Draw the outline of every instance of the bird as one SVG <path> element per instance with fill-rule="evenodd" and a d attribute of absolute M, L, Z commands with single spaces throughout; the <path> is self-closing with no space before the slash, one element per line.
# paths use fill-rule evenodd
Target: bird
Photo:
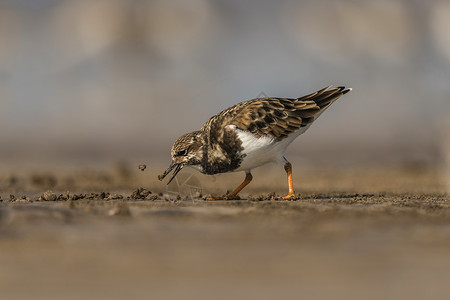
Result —
<path fill-rule="evenodd" d="M 184 167 L 189 166 L 205 174 L 211 175 L 230 172 L 245 171 L 245 179 L 237 188 L 221 197 L 208 197 L 207 200 L 227 200 L 240 199 L 238 195 L 253 179 L 252 173 L 253 169 L 271 162 L 283 164 L 288 179 L 288 195 L 279 198 L 288 200 L 297 198 L 293 186 L 292 165 L 284 156 L 285 149 L 300 135 L 305 132 L 318 117 L 334 102 L 343 95 L 352 90 L 343 86 L 335 87 L 329 86 L 315 92 L 299 98 L 275 98 L 269 97 L 253 99 L 236 104 L 211 117 L 199 130 L 184 134 L 176 140 L 171 149 L 171 155 L 172 161 L 166 171 L 157 178 L 162 181 L 172 170 L 173 172 L 168 185 Z"/>

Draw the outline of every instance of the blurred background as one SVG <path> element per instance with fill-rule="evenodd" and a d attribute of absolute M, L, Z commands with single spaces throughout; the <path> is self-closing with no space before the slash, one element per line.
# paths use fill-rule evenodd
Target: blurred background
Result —
<path fill-rule="evenodd" d="M 450 279 L 450 1 L 446 0 L 122 0 L 0 0 L 0 288 L 2 299 L 141 299 L 143 295 L 150 299 L 276 299 L 281 298 L 330 299 L 448 299 Z M 220 179 L 183 170 L 168 188 L 155 177 L 168 167 L 171 145 L 181 134 L 198 129 L 213 115 L 238 102 L 261 96 L 299 97 L 329 85 L 353 87 L 353 91 L 340 99 L 303 135 L 291 145 L 285 156 L 294 164 L 294 184 L 301 201 L 264 201 L 287 192 L 285 171 L 278 165 L 275 172 L 254 171 L 255 179 L 242 193 L 250 201 L 212 202 L 193 199 L 192 190 L 219 195 L 241 183 L 244 174 L 224 174 Z M 136 167 L 142 163 L 148 166 L 144 173 Z"/>
<path fill-rule="evenodd" d="M 262 95 L 286 97 L 298 97 L 329 85 L 345 85 L 355 89 L 335 105 L 302 137 L 289 148 L 287 157 L 294 161 L 301 156 L 314 163 L 406 163 L 439 165 L 444 156 L 441 147 L 444 120 L 449 114 L 450 83 L 450 2 L 443 0 L 422 1 L 356 0 L 301 1 L 174 0 L 0 0 L 0 162 L 5 165 L 107 163 L 123 159 L 135 163 L 168 163 L 169 149 L 176 138 L 185 132 L 198 129 L 212 115 L 233 104 Z"/>

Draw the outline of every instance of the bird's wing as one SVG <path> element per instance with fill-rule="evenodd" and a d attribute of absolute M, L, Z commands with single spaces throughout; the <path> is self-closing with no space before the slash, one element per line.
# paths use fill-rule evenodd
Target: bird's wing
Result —
<path fill-rule="evenodd" d="M 343 87 L 332 88 L 328 87 L 316 92 L 297 99 L 283 98 L 263 98 L 250 100 L 236 105 L 230 108 L 230 112 L 225 111 L 221 113 L 228 114 L 227 118 L 222 118 L 224 122 L 229 123 L 224 125 L 233 125 L 242 130 L 247 130 L 258 136 L 265 135 L 280 140 L 284 139 L 291 133 L 296 131 L 301 128 L 309 125 L 328 107 L 337 99 L 351 90 Z"/>

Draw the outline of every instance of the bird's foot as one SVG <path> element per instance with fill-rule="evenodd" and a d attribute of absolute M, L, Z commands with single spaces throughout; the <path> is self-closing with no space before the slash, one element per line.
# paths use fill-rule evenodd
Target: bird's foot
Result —
<path fill-rule="evenodd" d="M 275 199 L 280 200 L 295 200 L 296 198 L 296 197 L 295 193 L 290 193 L 286 196 L 282 197 L 278 197 Z"/>

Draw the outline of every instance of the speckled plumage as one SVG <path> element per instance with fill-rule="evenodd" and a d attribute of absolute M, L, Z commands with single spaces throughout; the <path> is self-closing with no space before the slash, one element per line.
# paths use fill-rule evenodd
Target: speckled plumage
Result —
<path fill-rule="evenodd" d="M 314 93 L 298 98 L 259 98 L 239 103 L 226 109 L 209 119 L 200 130 L 183 135 L 174 144 L 171 151 L 173 162 L 169 168 L 160 178 L 164 178 L 172 169 L 176 167 L 172 180 L 181 168 L 187 165 L 194 167 L 206 174 L 214 174 L 241 170 L 249 173 L 251 169 L 268 162 L 278 160 L 287 162 L 283 156 L 284 150 L 297 136 L 306 131 L 315 119 L 338 98 L 351 90 L 344 87 L 332 88 L 328 87 Z M 267 158 L 257 157 L 265 154 Z"/>

